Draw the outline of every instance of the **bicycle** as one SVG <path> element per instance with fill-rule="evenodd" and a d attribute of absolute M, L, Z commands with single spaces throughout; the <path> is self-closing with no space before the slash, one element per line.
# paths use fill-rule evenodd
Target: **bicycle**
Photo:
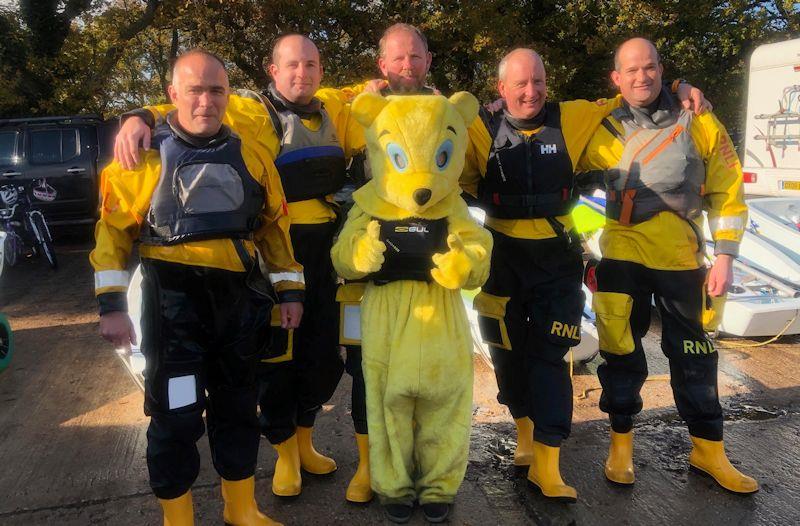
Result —
<path fill-rule="evenodd" d="M 49 202 L 55 200 L 56 190 L 48 184 L 45 179 L 35 180 L 28 184 L 12 182 L 0 185 L 0 222 L 0 232 L 3 244 L 2 248 L 4 263 L 9 266 L 13 266 L 18 262 L 19 256 L 36 255 L 43 254 L 52 268 L 57 269 L 57 259 L 52 243 L 52 237 L 45 218 L 41 211 L 37 208 L 33 199 L 44 202 Z M 0 262 L 0 275 L 4 267 Z"/>

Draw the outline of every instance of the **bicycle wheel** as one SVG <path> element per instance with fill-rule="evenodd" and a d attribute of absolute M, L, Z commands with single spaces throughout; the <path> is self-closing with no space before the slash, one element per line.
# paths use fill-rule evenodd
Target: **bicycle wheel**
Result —
<path fill-rule="evenodd" d="M 34 228 L 34 233 L 37 243 L 53 269 L 57 269 L 57 261 L 56 254 L 53 248 L 50 234 L 44 218 L 39 212 L 31 215 L 30 219 Z"/>
<path fill-rule="evenodd" d="M 10 362 L 13 351 L 13 335 L 9 324 L 6 318 L 0 313 L 0 371 L 4 370 Z"/>
<path fill-rule="evenodd" d="M 10 267 L 14 266 L 17 262 L 18 256 L 18 245 L 19 241 L 13 232 L 9 232 L 5 239 L 4 256 L 6 265 Z"/>

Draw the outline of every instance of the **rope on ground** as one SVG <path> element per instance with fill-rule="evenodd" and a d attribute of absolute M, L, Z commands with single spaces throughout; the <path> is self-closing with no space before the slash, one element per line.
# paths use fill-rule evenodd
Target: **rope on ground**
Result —
<path fill-rule="evenodd" d="M 573 399 L 577 401 L 584 400 L 588 398 L 589 393 L 596 391 L 602 390 L 602 387 L 591 387 L 583 390 L 579 393 L 573 396 Z M 657 375 L 649 376 L 646 380 L 645 378 L 645 382 L 670 382 L 670 374 L 664 374 L 662 375 Z"/>
<path fill-rule="evenodd" d="M 791 326 L 797 318 L 800 310 L 796 310 L 795 314 L 778 334 L 766 341 L 747 344 L 743 343 L 737 344 L 733 344 L 718 340 L 715 340 L 715 344 L 719 344 L 722 348 L 754 348 L 767 345 L 774 342 L 785 334 L 785 333 Z"/>

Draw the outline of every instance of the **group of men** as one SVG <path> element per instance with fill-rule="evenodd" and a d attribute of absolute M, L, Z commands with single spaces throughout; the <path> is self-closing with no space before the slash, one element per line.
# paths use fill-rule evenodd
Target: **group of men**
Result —
<path fill-rule="evenodd" d="M 432 57 L 423 34 L 413 26 L 396 23 L 382 35 L 378 64 L 384 78 L 343 90 L 319 89 L 323 69 L 316 46 L 304 35 L 288 34 L 276 40 L 268 70 L 274 81 L 266 92 L 231 96 L 223 61 L 202 49 L 187 52 L 176 60 L 169 93 L 173 105 L 131 112 L 115 145 L 117 160 L 103 172 L 103 206 L 92 254 L 102 336 L 121 346 L 136 337 L 126 313 L 127 266 L 134 241 L 139 240 L 143 274 L 142 349 L 146 356 L 145 411 L 149 416 L 147 459 L 152 489 L 162 504 L 165 525 L 193 524 L 191 488 L 200 468 L 196 442 L 207 428 L 214 466 L 222 478 L 225 523 L 236 525 L 277 524 L 258 510 L 253 491 L 259 435 L 265 435 L 278 452 L 271 490 L 282 497 L 301 493 L 301 471 L 322 475 L 338 469 L 334 460 L 316 452 L 311 437 L 317 411 L 332 395 L 345 368 L 353 375 L 352 407 L 360 464 L 345 493 L 350 502 L 368 502 L 372 497 L 363 381 L 357 342 L 340 342 L 337 284 L 329 255 L 342 211 L 334 197 L 345 186 L 347 160 L 353 173 L 363 146 L 363 129 L 349 116 L 349 103 L 360 90 L 392 95 L 433 93 L 425 84 Z M 484 112 L 472 123 L 462 186 L 486 212 L 485 225 L 495 238 L 490 277 L 475 301 L 483 337 L 491 349 L 502 403 L 508 406 L 518 428 L 514 464 L 528 467 L 528 479 L 547 497 L 575 502 L 577 491 L 561 480 L 559 448 L 571 431 L 572 386 L 564 355 L 577 343 L 583 302 L 581 245 L 569 212 L 575 202 L 575 172 L 603 169 L 608 215 L 594 299 L 603 363 L 598 370 L 603 389 L 600 405 L 611 421 L 611 444 L 604 472 L 611 482 L 633 484 L 632 417 L 643 409 L 639 392 L 648 372 L 641 341 L 650 324 L 650 303 L 654 296 L 665 328 L 661 346 L 669 359 L 676 405 L 688 425 L 693 448 L 688 462 L 738 494 L 758 491 L 757 483 L 734 468 L 725 456 L 717 384 L 717 353 L 688 353 L 685 342 L 707 342 L 701 320 L 707 295 L 722 296 L 732 281 L 731 260 L 736 256 L 746 217 L 739 166 L 725 129 L 712 114 L 688 112 L 688 97 L 699 107 L 703 96 L 680 81 L 665 88 L 658 54 L 651 42 L 636 37 L 619 46 L 611 76 L 621 95 L 609 100 L 548 103 L 543 59 L 530 49 L 514 49 L 501 60 L 497 83 L 504 107 Z M 715 248 L 715 263 L 706 271 L 701 211 L 707 210 Z M 452 500 L 424 512 L 430 522 L 444 521 Z M 409 521 L 411 511 L 387 507 L 390 521 Z M 340 357 L 340 344 L 347 344 L 347 364 Z M 669 91 L 679 91 L 683 105 Z"/>

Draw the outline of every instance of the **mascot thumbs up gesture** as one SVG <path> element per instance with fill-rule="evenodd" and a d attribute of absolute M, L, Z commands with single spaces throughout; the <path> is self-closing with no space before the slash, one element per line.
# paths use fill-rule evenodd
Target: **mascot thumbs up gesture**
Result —
<path fill-rule="evenodd" d="M 459 288 L 477 288 L 487 280 L 492 244 L 492 236 L 472 219 L 460 195 L 459 178 L 464 165 L 468 125 L 477 117 L 478 101 L 470 94 L 461 92 L 448 99 L 441 96 L 382 97 L 365 92 L 352 103 L 352 114 L 366 129 L 367 151 L 373 178 L 353 195 L 355 203 L 332 251 L 333 264 L 344 279 L 368 279 L 361 306 L 362 363 L 367 393 L 367 414 L 372 484 L 392 521 L 408 521 L 417 499 L 429 520 L 444 521 L 467 467 L 472 399 L 472 341 Z"/>

